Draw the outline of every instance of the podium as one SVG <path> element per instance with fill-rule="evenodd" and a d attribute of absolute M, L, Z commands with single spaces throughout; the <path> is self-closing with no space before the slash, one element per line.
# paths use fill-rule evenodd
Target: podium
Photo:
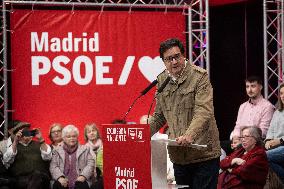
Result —
<path fill-rule="evenodd" d="M 154 141 L 151 142 L 150 135 L 150 129 L 149 125 L 143 124 L 132 124 L 128 125 L 122 124 L 102 124 L 102 137 L 103 141 L 104 155 L 103 159 L 104 185 L 104 189 L 163 189 L 168 188 L 166 173 L 167 164 L 166 143 Z M 151 144 L 152 146 L 152 154 L 151 151 Z M 152 155 L 152 162 L 151 159 L 151 153 Z"/>

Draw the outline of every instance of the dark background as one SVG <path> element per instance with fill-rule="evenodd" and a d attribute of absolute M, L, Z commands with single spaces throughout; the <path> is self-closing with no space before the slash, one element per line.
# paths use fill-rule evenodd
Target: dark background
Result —
<path fill-rule="evenodd" d="M 263 79 L 264 72 L 263 53 L 263 2 L 259 0 L 252 0 L 248 2 L 215 7 L 210 7 L 209 18 L 210 44 L 210 76 L 214 91 L 214 103 L 216 119 L 220 134 L 220 139 L 223 140 L 229 139 L 229 136 L 235 125 L 238 111 L 240 104 L 247 100 L 244 81 L 247 76 L 253 75 L 257 75 Z"/>

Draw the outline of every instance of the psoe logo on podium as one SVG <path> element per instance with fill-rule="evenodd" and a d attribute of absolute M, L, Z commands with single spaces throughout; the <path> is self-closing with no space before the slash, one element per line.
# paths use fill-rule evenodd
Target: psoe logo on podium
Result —
<path fill-rule="evenodd" d="M 107 133 L 106 138 L 108 142 L 145 142 L 144 133 L 145 132 L 144 128 L 131 128 L 119 127 L 115 127 L 113 128 L 107 128 Z"/>
<path fill-rule="evenodd" d="M 128 128 L 128 136 L 130 140 L 137 142 L 145 142 L 145 138 L 143 136 L 144 131 L 145 133 L 144 128 Z"/>

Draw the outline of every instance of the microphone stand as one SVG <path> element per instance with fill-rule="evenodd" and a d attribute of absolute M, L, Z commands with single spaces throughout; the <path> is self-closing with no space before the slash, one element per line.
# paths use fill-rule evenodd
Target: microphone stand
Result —
<path fill-rule="evenodd" d="M 136 102 L 141 96 L 144 96 L 142 94 L 138 96 L 133 102 L 124 116 L 123 118 L 124 122 L 126 118 L 129 113 Z"/>
<path fill-rule="evenodd" d="M 150 124 L 148 123 L 151 110 L 155 99 L 156 99 L 156 95 L 154 95 L 154 99 L 153 97 L 150 107 L 148 111 L 147 118 L 147 122 L 145 123 Z"/>

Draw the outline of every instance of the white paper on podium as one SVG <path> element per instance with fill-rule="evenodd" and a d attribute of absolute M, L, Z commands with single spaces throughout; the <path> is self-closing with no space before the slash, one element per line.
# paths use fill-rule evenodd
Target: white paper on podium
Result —
<path fill-rule="evenodd" d="M 180 145 L 179 145 L 175 139 L 168 139 L 168 135 L 167 134 L 155 133 L 151 138 L 151 140 L 154 140 L 158 142 L 161 141 L 159 142 L 165 143 L 170 146 L 182 146 Z M 206 146 L 208 145 L 203 145 L 197 144 L 191 143 L 193 144 L 189 144 L 188 147 L 199 148 L 199 147 L 204 148 L 208 147 Z"/>
<path fill-rule="evenodd" d="M 170 146 L 182 146 L 178 144 L 176 140 L 170 139 L 164 140 L 166 139 L 161 139 L 165 141 L 163 142 L 165 142 Z M 206 148 L 207 146 L 208 145 L 203 145 L 197 144 L 191 143 L 193 144 L 188 144 L 188 147 L 199 148 L 197 147 Z"/>

